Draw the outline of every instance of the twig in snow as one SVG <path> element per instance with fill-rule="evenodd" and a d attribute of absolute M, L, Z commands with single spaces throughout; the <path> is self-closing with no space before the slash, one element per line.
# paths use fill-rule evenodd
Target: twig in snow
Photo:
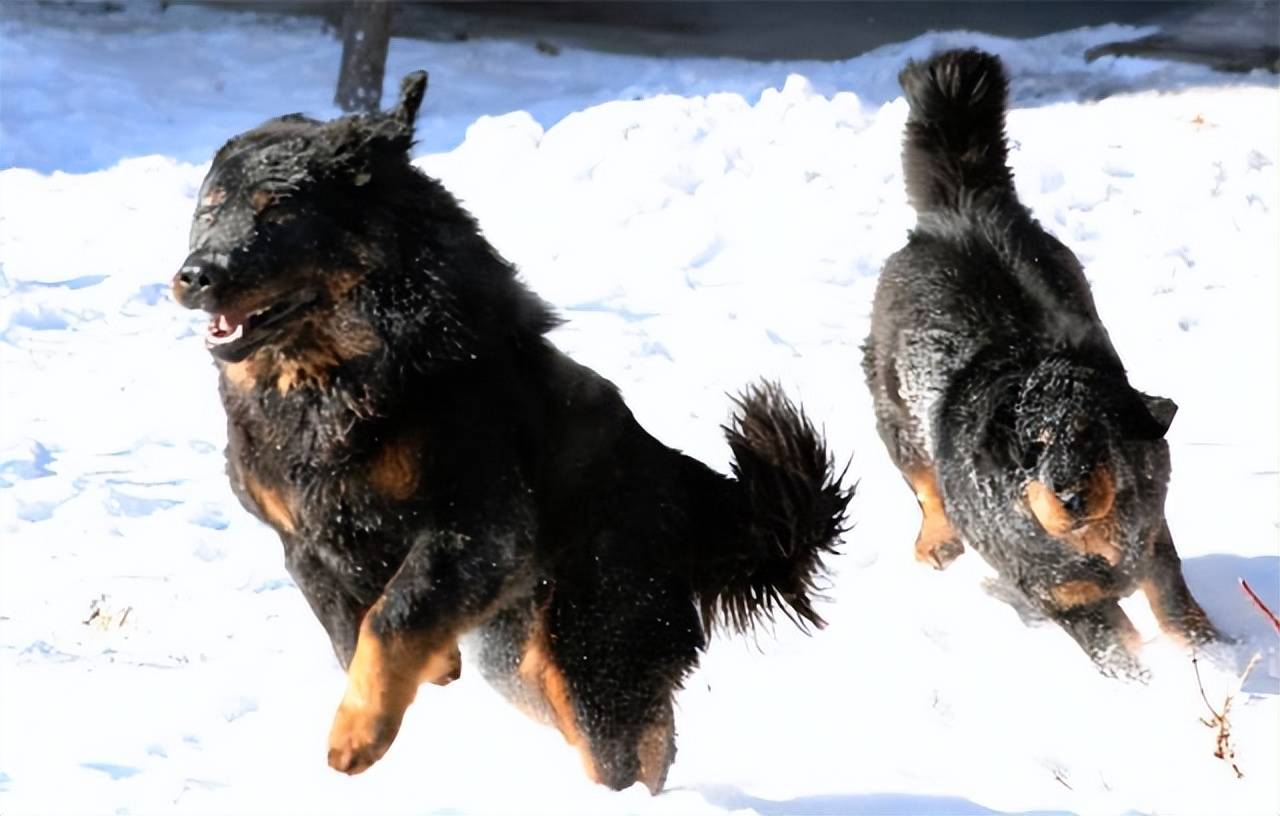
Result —
<path fill-rule="evenodd" d="M 124 627 L 127 619 L 132 611 L 132 606 L 126 606 L 121 610 L 111 610 L 111 600 L 104 594 L 91 602 L 90 612 L 87 618 L 82 621 L 83 625 L 92 626 L 107 632 L 113 627 L 118 629 Z"/>
<path fill-rule="evenodd" d="M 1261 657 L 1261 653 L 1255 653 L 1250 660 L 1240 678 L 1236 692 L 1226 694 L 1220 713 L 1209 702 L 1204 689 L 1198 666 L 1198 657 L 1193 656 L 1192 661 L 1201 697 L 1210 713 L 1210 718 L 1201 718 L 1201 722 L 1207 727 L 1216 729 L 1216 748 L 1213 756 L 1229 763 L 1238 780 L 1244 776 L 1235 760 L 1235 750 L 1231 742 L 1230 723 L 1229 719 L 1231 706 L 1235 695 L 1243 686 L 1248 676 Z"/>
<path fill-rule="evenodd" d="M 1243 578 L 1238 578 L 1239 582 L 1243 590 L 1261 612 L 1272 624 L 1280 633 L 1280 618 L 1268 608 Z"/>

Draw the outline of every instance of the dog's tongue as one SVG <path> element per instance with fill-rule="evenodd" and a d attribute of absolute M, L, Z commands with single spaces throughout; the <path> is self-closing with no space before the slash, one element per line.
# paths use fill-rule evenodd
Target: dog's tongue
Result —
<path fill-rule="evenodd" d="M 243 335 L 244 326 L 237 316 L 219 313 L 212 316 L 206 330 L 206 345 L 220 345 L 233 342 Z"/>

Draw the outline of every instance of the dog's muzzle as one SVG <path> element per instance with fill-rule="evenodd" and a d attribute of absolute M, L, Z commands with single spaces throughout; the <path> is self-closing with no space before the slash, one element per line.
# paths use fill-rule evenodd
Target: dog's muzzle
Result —
<path fill-rule="evenodd" d="M 180 269 L 172 278 L 172 291 L 175 301 L 184 307 L 192 309 L 201 308 L 208 309 L 212 296 L 225 282 L 228 275 L 225 267 L 207 256 L 194 252 L 183 263 Z"/>

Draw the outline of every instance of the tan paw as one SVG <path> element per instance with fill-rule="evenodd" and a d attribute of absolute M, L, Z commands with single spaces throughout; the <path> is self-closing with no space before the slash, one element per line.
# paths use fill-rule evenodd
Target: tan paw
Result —
<path fill-rule="evenodd" d="M 455 645 L 452 650 L 441 654 L 439 667 L 432 665 L 426 672 L 425 680 L 439 686 L 446 686 L 460 677 L 462 668 L 460 651 Z"/>
<path fill-rule="evenodd" d="M 947 537 L 926 536 L 923 532 L 917 539 L 915 547 L 916 559 L 933 567 L 938 570 L 944 570 L 964 552 L 964 547 L 958 539 Z"/>
<path fill-rule="evenodd" d="M 350 775 L 361 773 L 382 758 L 393 742 L 399 727 L 399 720 L 382 715 L 367 707 L 351 706 L 344 702 L 337 711 L 329 738 L 328 763 L 334 769 Z"/>

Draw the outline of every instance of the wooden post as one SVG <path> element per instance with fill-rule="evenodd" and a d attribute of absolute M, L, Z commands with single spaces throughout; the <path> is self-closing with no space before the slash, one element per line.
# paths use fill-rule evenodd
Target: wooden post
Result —
<path fill-rule="evenodd" d="M 389 42 L 392 3 L 385 0 L 359 1 L 349 3 L 344 15 L 342 30 L 343 47 L 340 72 L 334 101 L 342 110 L 350 112 L 373 112 L 380 108 L 386 58 Z"/>

